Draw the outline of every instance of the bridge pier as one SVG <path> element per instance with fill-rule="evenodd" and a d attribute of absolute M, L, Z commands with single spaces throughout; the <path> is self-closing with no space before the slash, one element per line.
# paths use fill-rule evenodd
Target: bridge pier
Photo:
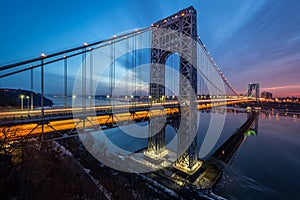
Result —
<path fill-rule="evenodd" d="M 165 147 L 165 135 L 166 119 L 166 115 L 165 117 L 164 112 L 163 110 L 157 115 L 151 116 L 151 111 L 149 111 L 148 132 L 148 147 L 144 154 L 147 158 L 148 157 L 156 162 L 168 154 L 168 150 Z"/>

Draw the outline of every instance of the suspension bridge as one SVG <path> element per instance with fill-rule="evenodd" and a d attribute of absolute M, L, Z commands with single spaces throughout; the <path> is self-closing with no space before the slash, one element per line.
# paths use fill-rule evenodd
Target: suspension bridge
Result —
<path fill-rule="evenodd" d="M 252 101 L 257 101 L 252 96 L 257 87 L 251 86 L 247 96 L 240 95 L 233 87 L 217 65 L 197 33 L 197 12 L 193 7 L 189 7 L 157 22 L 146 28 L 137 29 L 121 34 L 115 35 L 110 38 L 78 46 L 49 54 L 43 53 L 38 57 L 6 65 L 0 67 L 0 80 L 4 82 L 8 79 L 13 79 L 20 76 L 26 77 L 26 83 L 20 81 L 20 87 L 25 84 L 29 85 L 28 90 L 32 93 L 27 97 L 28 104 L 27 109 L 0 111 L 0 130 L 13 134 L 12 139 L 17 139 L 21 137 L 35 137 L 39 136 L 41 140 L 47 140 L 51 134 L 61 138 L 73 134 L 75 129 L 79 130 L 107 128 L 143 121 L 148 121 L 149 126 L 148 139 L 148 146 L 144 156 L 157 160 L 167 155 L 168 151 L 165 147 L 165 125 L 161 128 L 162 119 L 173 126 L 178 135 L 178 151 L 180 155 L 174 166 L 178 169 L 191 174 L 200 167 L 196 152 L 197 113 L 197 109 L 207 109 Z M 60 84 L 61 92 L 64 99 L 64 107 L 47 108 L 44 103 L 47 91 L 53 86 Z M 47 71 L 53 69 L 61 69 L 61 75 L 58 81 L 53 82 L 47 81 L 48 75 Z M 41 93 L 40 105 L 35 107 L 33 92 Z M 67 101 L 72 98 L 72 105 Z M 79 69 L 75 74 L 74 69 Z M 101 99 L 101 103 L 97 103 L 99 99 Z M 189 138 L 193 138 L 190 143 Z"/>

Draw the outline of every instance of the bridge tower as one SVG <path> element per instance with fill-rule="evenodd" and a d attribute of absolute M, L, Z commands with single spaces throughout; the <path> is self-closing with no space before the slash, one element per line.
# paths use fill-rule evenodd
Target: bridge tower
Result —
<path fill-rule="evenodd" d="M 249 83 L 248 88 L 248 97 L 252 97 L 252 96 L 256 98 L 259 98 L 259 83 Z"/>
<path fill-rule="evenodd" d="M 195 66 L 197 62 L 197 48 L 196 44 L 197 32 L 197 23 L 196 19 L 197 15 L 196 10 L 191 6 L 153 24 L 152 35 L 151 61 L 150 78 L 150 94 L 155 102 L 162 102 L 165 92 L 165 63 L 170 55 L 176 53 L 180 56 L 179 76 L 179 95 L 178 99 L 180 104 L 180 110 L 181 114 L 180 118 L 180 127 L 177 132 L 178 138 L 178 146 L 179 158 L 176 162 L 175 167 L 189 172 L 193 169 L 198 160 L 196 151 L 197 143 L 197 138 L 193 138 L 191 135 L 196 135 L 197 127 L 197 105 L 195 100 L 197 92 L 197 67 Z M 164 127 L 158 132 L 154 132 L 150 130 L 158 130 L 157 123 L 149 123 L 149 129 L 148 152 L 155 155 L 162 155 L 166 151 L 164 147 L 165 135 Z M 186 144 L 191 142 L 187 140 L 192 140 L 190 146 L 186 149 Z M 178 35 L 188 37 L 188 40 L 178 36 Z"/>
<path fill-rule="evenodd" d="M 255 97 L 256 99 L 256 107 L 259 107 L 259 83 L 249 83 L 248 88 L 248 97 Z"/>

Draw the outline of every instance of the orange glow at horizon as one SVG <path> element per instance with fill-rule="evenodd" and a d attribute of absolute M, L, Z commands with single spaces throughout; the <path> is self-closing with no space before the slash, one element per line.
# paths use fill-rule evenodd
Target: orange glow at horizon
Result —
<path fill-rule="evenodd" d="M 295 89 L 299 88 L 300 90 L 300 85 L 289 85 L 285 86 L 280 86 L 274 87 L 264 88 L 261 89 L 265 90 L 272 90 L 287 89 Z"/>
<path fill-rule="evenodd" d="M 262 93 L 263 92 L 272 92 L 274 93 L 273 96 L 280 96 L 284 97 L 289 96 L 295 96 L 300 97 L 300 85 L 287 85 L 283 86 L 269 87 L 261 88 Z"/>

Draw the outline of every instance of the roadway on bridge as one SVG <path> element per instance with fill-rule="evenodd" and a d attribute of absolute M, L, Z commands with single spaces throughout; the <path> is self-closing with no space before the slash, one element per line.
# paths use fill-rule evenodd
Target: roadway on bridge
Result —
<path fill-rule="evenodd" d="M 112 107 L 108 105 L 95 107 L 94 109 L 86 108 L 85 110 L 85 114 L 82 114 L 82 108 L 68 108 L 45 110 L 45 116 L 42 118 L 39 110 L 30 111 L 29 116 L 27 111 L 22 111 L 0 112 L 0 129 L 2 133 L 6 132 L 6 136 L 13 140 L 22 137 L 26 137 L 39 135 L 43 133 L 47 133 L 56 132 L 62 134 L 67 131 L 74 131 L 75 129 L 103 127 L 104 128 L 110 128 L 115 126 L 113 125 L 125 125 L 139 121 L 144 121 L 156 116 L 168 116 L 179 112 L 178 102 L 171 101 L 173 102 L 155 103 L 151 105 L 148 103 L 116 105 Z M 213 107 L 224 106 L 233 104 L 246 102 L 250 100 L 241 98 L 242 99 L 225 99 L 203 100 L 199 100 L 198 109 L 207 109 Z M 0 139 L 4 139 L 1 134 Z"/>

